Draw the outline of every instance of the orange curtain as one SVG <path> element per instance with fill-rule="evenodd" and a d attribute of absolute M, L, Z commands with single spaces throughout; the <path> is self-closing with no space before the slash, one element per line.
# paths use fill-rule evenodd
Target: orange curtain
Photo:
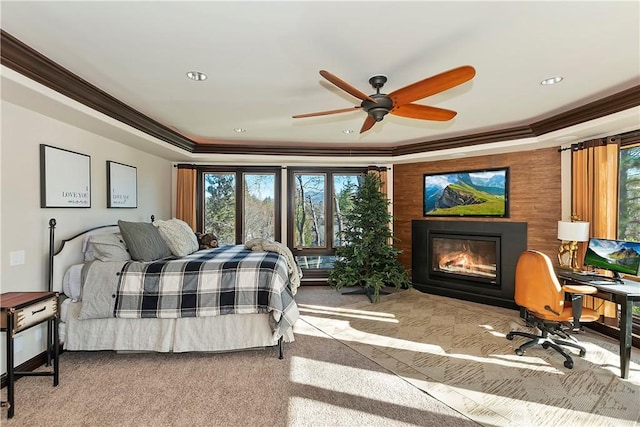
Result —
<path fill-rule="evenodd" d="M 177 184 L 176 209 L 176 217 L 184 221 L 195 231 L 197 230 L 196 217 L 196 180 L 197 174 L 195 169 L 178 167 Z"/>
<path fill-rule="evenodd" d="M 594 237 L 615 239 L 617 235 L 618 176 L 619 140 L 609 138 L 604 140 L 593 140 L 572 146 L 572 214 L 578 216 L 580 220 L 590 222 L 590 236 Z M 581 260 L 584 255 L 586 248 L 582 244 L 579 254 Z"/>
<path fill-rule="evenodd" d="M 620 143 L 620 138 L 605 138 L 572 145 L 572 214 L 581 220 L 590 222 L 590 236 L 595 237 L 613 239 L 617 238 L 618 177 L 618 167 Z M 593 297 L 585 296 L 583 305 L 595 309 L 606 318 L 616 319 L 616 304 L 598 299 Z M 578 254 L 578 259 L 583 259 L 586 251 L 586 244 L 582 243 L 579 247 Z"/>

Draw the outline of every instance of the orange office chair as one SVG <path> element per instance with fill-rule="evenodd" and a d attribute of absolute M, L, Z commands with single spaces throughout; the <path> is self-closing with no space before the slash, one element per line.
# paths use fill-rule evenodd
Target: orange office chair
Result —
<path fill-rule="evenodd" d="M 593 294 L 598 290 L 594 287 L 581 285 L 573 286 L 561 286 L 555 274 L 554 269 L 548 256 L 540 252 L 528 250 L 521 254 L 517 263 L 515 277 L 515 303 L 525 309 L 527 314 L 527 323 L 538 328 L 542 333 L 538 335 L 517 331 L 511 331 L 505 337 L 512 341 L 514 336 L 521 336 L 533 339 L 514 350 L 517 355 L 523 355 L 526 349 L 532 346 L 540 344 L 544 349 L 551 347 L 565 357 L 564 366 L 569 369 L 573 368 L 573 359 L 561 346 L 567 346 L 579 349 L 581 358 L 587 351 L 566 331 L 583 322 L 591 322 L 599 319 L 599 314 L 594 310 L 582 307 L 582 294 Z M 574 299 L 574 307 L 570 301 L 565 301 L 565 292 L 580 297 Z M 565 326 L 570 323 L 570 328 Z"/>

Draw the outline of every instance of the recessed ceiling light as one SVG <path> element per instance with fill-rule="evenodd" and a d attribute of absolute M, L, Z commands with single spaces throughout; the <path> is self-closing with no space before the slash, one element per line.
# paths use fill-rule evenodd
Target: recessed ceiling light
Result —
<path fill-rule="evenodd" d="M 350 129 L 346 129 L 342 131 L 345 134 L 350 134 L 355 132 L 355 131 Z"/>
<path fill-rule="evenodd" d="M 246 132 L 246 129 L 242 128 L 234 128 L 234 131 L 237 133 L 242 133 Z"/>
<path fill-rule="evenodd" d="M 196 81 L 203 81 L 207 79 L 207 75 L 201 72 L 197 71 L 190 71 L 185 74 L 187 75 L 189 79 Z"/>
<path fill-rule="evenodd" d="M 551 85 L 556 84 L 562 81 L 563 79 L 563 77 L 559 76 L 555 76 L 546 79 L 540 82 L 540 84 L 545 85 Z"/>

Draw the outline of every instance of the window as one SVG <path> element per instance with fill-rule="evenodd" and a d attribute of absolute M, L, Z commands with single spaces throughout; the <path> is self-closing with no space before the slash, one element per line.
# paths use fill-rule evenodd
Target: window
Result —
<path fill-rule="evenodd" d="M 293 197 L 294 213 L 294 246 L 300 250 L 308 248 L 326 248 L 326 238 L 325 234 L 326 216 L 326 174 L 293 173 L 294 179 L 295 189 Z"/>
<path fill-rule="evenodd" d="M 640 144 L 634 147 L 624 148 L 620 149 L 619 174 L 619 197 L 618 220 L 618 239 L 623 240 L 640 241 Z"/>
<path fill-rule="evenodd" d="M 203 173 L 204 205 L 204 225 L 203 229 L 205 233 L 211 233 L 217 236 L 219 244 L 235 244 L 236 238 L 236 178 L 234 173 Z"/>
<path fill-rule="evenodd" d="M 361 168 L 331 169 L 290 169 L 288 178 L 289 186 L 289 246 L 300 265 L 305 271 L 306 277 L 316 277 L 316 271 L 318 277 L 324 277 L 332 267 L 335 256 L 335 249 L 342 244 L 341 231 L 345 225 L 344 215 L 352 208 L 351 196 L 359 186 L 363 175 L 366 171 Z"/>
<path fill-rule="evenodd" d="M 212 233 L 218 237 L 219 244 L 239 244 L 258 237 L 274 240 L 280 240 L 280 168 L 218 168 L 209 167 L 199 170 L 199 196 L 198 223 L 202 225 L 202 231 L 206 233 Z"/>
<path fill-rule="evenodd" d="M 331 168 L 288 168 L 286 192 L 282 194 L 281 167 L 244 167 L 198 166 L 197 191 L 199 195 L 196 210 L 198 231 L 215 234 L 220 244 L 239 244 L 258 237 L 284 242 L 284 235 L 281 230 L 283 220 L 286 225 L 286 243 L 305 272 L 305 279 L 325 279 L 333 265 L 336 248 L 343 244 L 341 231 L 346 227 L 345 216 L 353 207 L 352 196 L 357 189 L 367 169 L 359 167 Z M 287 206 L 286 218 L 282 218 L 281 206 Z"/>
<path fill-rule="evenodd" d="M 276 208 L 275 204 L 276 196 L 275 174 L 255 173 L 243 173 L 243 195 L 244 199 L 243 204 L 244 208 L 243 223 L 243 237 L 245 242 L 251 239 L 260 237 L 272 240 L 280 240 L 280 235 L 276 236 Z"/>
<path fill-rule="evenodd" d="M 362 174 L 357 175 L 333 175 L 333 201 L 334 199 L 333 210 L 334 214 L 333 219 L 333 239 L 334 247 L 340 247 L 343 243 L 342 232 L 347 224 L 344 217 L 353 207 L 353 201 L 352 197 L 362 182 Z"/>
<path fill-rule="evenodd" d="M 618 209 L 618 239 L 623 240 L 636 241 L 640 242 L 640 144 L 635 146 L 621 147 L 619 162 L 619 184 L 618 192 L 619 196 Z M 635 332 L 640 334 L 640 303 L 636 302 L 633 307 L 634 323 L 634 328 Z"/>

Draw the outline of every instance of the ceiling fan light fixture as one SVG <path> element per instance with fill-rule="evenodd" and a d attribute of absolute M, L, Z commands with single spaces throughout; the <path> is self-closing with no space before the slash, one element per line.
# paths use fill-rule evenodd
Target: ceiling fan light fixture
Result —
<path fill-rule="evenodd" d="M 201 72 L 197 71 L 188 71 L 186 74 L 189 79 L 196 81 L 203 81 L 207 79 L 207 75 Z"/>
<path fill-rule="evenodd" d="M 543 85 L 551 85 L 556 84 L 562 81 L 564 77 L 560 76 L 554 76 L 549 78 L 548 78 L 541 81 L 540 84 Z"/>
<path fill-rule="evenodd" d="M 369 114 L 369 116 L 375 120 L 375 122 L 379 122 L 383 120 L 384 116 L 388 114 L 393 107 L 393 103 L 387 95 L 377 93 L 370 96 L 375 100 L 375 102 L 371 102 L 367 100 L 362 101 L 361 105 L 364 110 Z"/>
<path fill-rule="evenodd" d="M 368 109 L 368 114 L 377 122 L 383 121 L 384 116 L 390 111 L 386 108 L 373 108 L 369 110 Z"/>

